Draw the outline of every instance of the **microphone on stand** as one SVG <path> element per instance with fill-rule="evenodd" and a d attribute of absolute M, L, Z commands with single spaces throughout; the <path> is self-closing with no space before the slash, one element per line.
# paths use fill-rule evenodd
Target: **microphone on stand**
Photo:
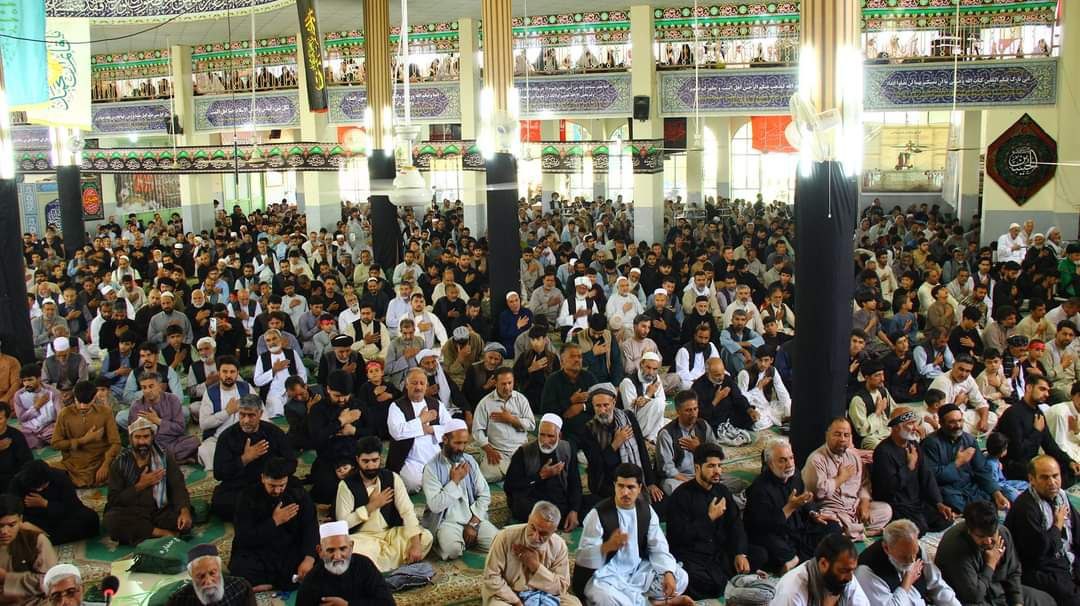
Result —
<path fill-rule="evenodd" d="M 101 583 L 101 590 L 105 600 L 105 604 L 109 605 L 113 596 L 115 595 L 119 587 L 119 579 L 115 576 L 110 575 L 104 578 Z"/>

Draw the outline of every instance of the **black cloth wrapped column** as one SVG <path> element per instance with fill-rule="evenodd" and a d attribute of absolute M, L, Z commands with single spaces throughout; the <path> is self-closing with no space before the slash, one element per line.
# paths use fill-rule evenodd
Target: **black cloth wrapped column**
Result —
<path fill-rule="evenodd" d="M 12 179 L 0 179 L 0 258 L 7 260 L 0 264 L 0 339 L 5 353 L 15 356 L 24 364 L 34 362 L 33 340 L 27 305 L 25 277 L 25 264 L 22 248 L 20 209 L 16 182 Z"/>
<path fill-rule="evenodd" d="M 395 177 L 395 162 L 392 154 L 387 154 L 383 149 L 374 149 L 368 157 L 368 165 L 371 190 L 376 193 L 370 197 L 373 258 L 382 268 L 382 274 L 387 280 L 391 277 L 395 268 L 401 259 L 402 242 L 396 206 L 391 203 L 388 195 Z"/>
<path fill-rule="evenodd" d="M 489 252 L 489 276 L 492 301 L 491 309 L 493 322 L 497 325 L 500 312 L 506 308 L 506 293 L 513 291 L 519 291 L 521 282 L 520 271 L 521 247 L 517 192 L 517 173 L 516 160 L 511 153 L 499 152 L 486 162 L 487 198 L 487 217 Z"/>
<path fill-rule="evenodd" d="M 853 238 L 857 209 L 857 182 L 845 176 L 839 162 L 816 162 L 809 177 L 798 176 L 794 208 L 796 237 L 795 246 L 796 303 L 794 312 L 799 321 L 795 345 L 793 403 L 790 438 L 800 466 L 808 455 L 822 444 L 829 421 L 834 417 L 843 415 L 847 407 L 846 394 L 849 343 L 852 324 L 853 262 Z"/>
<path fill-rule="evenodd" d="M 76 250 L 83 247 L 86 240 L 85 225 L 83 214 L 80 167 L 76 165 L 63 165 L 57 167 L 57 183 L 61 214 L 62 232 L 62 237 L 66 254 L 69 259 L 73 257 Z"/>

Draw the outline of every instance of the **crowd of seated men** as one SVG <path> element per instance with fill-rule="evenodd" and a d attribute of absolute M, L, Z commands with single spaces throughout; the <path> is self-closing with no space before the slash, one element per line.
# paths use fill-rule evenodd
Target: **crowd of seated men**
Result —
<path fill-rule="evenodd" d="M 1064 491 L 1080 471 L 1076 377 L 1079 244 L 1062 242 L 1060 230 L 1014 225 L 990 245 L 936 208 L 867 208 L 856 232 L 847 400 L 800 471 L 783 434 L 790 426 L 797 333 L 793 223 L 784 204 L 722 200 L 692 220 L 669 216 L 663 242 L 634 243 L 628 206 L 620 200 L 581 205 L 575 214 L 545 213 L 523 201 L 521 286 L 493 306 L 486 243 L 473 237 L 452 203 L 400 217 L 404 247 L 399 264 L 385 268 L 372 261 L 370 220 L 362 209 L 346 207 L 335 230 L 308 231 L 303 215 L 283 205 L 248 214 L 218 208 L 214 230 L 185 235 L 178 219 L 106 221 L 88 246 L 68 256 L 54 230 L 24 237 L 31 322 L 37 362 L 0 356 L 0 418 L 20 421 L 0 436 L 0 566 L 25 601 L 63 601 L 83 590 L 80 572 L 57 564 L 53 545 L 105 535 L 126 546 L 157 537 L 191 535 L 195 520 L 181 465 L 201 466 L 214 477 L 211 514 L 235 527 L 226 576 L 217 549 L 201 544 L 188 555 L 192 584 L 171 597 L 173 603 L 251 603 L 253 591 L 296 590 L 299 603 L 394 602 L 381 574 L 426 561 L 459 559 L 468 550 L 489 553 L 480 590 L 486 603 L 684 604 L 741 589 L 760 570 L 782 577 L 774 590 L 789 603 L 1077 603 L 1075 519 Z M 747 488 L 724 470 L 725 450 L 757 443 L 763 449 L 760 473 Z M 491 519 L 492 484 L 502 484 L 513 524 L 499 528 Z M 81 504 L 77 488 L 108 486 L 103 517 Z M 944 532 L 935 561 L 923 557 L 920 535 Z M 33 461 L 33 449 L 48 445 L 60 453 L 56 467 Z M 314 451 L 310 474 L 296 477 L 297 456 Z M 581 528 L 574 554 L 559 534 Z M 868 539 L 873 545 L 857 556 L 851 542 Z"/>

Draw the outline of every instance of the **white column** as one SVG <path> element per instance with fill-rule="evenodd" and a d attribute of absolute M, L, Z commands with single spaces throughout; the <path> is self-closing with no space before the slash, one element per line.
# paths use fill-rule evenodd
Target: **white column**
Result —
<path fill-rule="evenodd" d="M 177 146 L 194 145 L 212 145 L 220 142 L 220 135 L 196 134 L 193 95 L 190 46 L 172 46 L 169 51 L 172 58 L 171 73 L 174 95 L 174 110 L 179 117 L 183 134 L 176 137 Z M 209 175 L 179 175 L 179 180 L 181 203 L 181 216 L 186 230 L 196 232 L 212 229 L 214 223 L 213 196 L 221 190 L 221 175 L 215 174 Z"/>
<path fill-rule="evenodd" d="M 1056 107 L 1058 111 L 1060 131 L 1057 137 L 1059 162 L 1075 161 L 1080 157 L 1080 138 L 1076 135 L 1080 120 L 1076 110 L 1080 105 L 1080 94 L 1075 85 L 1075 73 L 1080 64 L 1080 11 L 1074 2 L 1070 10 L 1064 11 L 1064 28 L 1067 33 L 1062 35 L 1062 45 L 1060 59 L 1058 63 L 1058 99 Z M 1053 183 L 1057 198 L 1055 223 L 1062 231 L 1063 238 L 1067 240 L 1078 237 L 1076 215 L 1080 206 L 1080 172 L 1074 167 L 1058 166 Z M 1051 225 L 1038 225 L 1039 231 L 1045 231 Z"/>
<path fill-rule="evenodd" d="M 731 144 L 732 134 L 731 119 L 727 117 L 715 117 L 706 120 L 706 125 L 716 138 L 716 184 L 718 203 L 720 198 L 731 198 L 731 177 L 730 173 L 731 159 Z"/>
<path fill-rule="evenodd" d="M 956 215 L 963 225 L 968 225 L 968 221 L 978 207 L 979 191 L 981 178 L 980 169 L 980 155 L 983 150 L 981 146 L 982 112 L 978 110 L 963 111 L 963 118 L 959 140 L 959 160 L 957 168 L 959 172 L 959 197 L 956 204 Z"/>
<path fill-rule="evenodd" d="M 631 88 L 633 96 L 646 95 L 651 99 L 649 119 L 644 121 L 635 120 L 633 126 L 635 140 L 663 139 L 663 123 L 658 114 L 658 102 L 656 92 L 656 72 L 652 46 L 654 30 L 653 7 L 640 5 L 630 7 L 631 53 L 635 58 L 631 66 Z M 652 243 L 662 241 L 664 212 L 663 173 L 651 174 L 634 174 L 634 240 Z"/>
<path fill-rule="evenodd" d="M 687 118 L 687 151 L 685 155 L 686 167 L 686 191 L 685 202 L 689 205 L 699 207 L 703 205 L 704 168 L 703 138 L 705 118 L 700 119 L 700 129 L 696 118 Z"/>
<path fill-rule="evenodd" d="M 478 21 L 473 18 L 458 19 L 459 29 L 459 92 L 461 107 L 461 130 L 463 139 L 469 141 L 475 140 L 478 136 L 480 123 L 479 108 L 481 75 L 478 60 L 479 51 L 478 38 Z M 463 220 L 473 236 L 478 238 L 486 233 L 487 226 L 486 211 L 486 178 L 483 172 L 462 170 L 462 186 Z"/>
<path fill-rule="evenodd" d="M 542 208 L 545 213 L 550 212 L 551 206 L 552 194 L 557 192 L 557 180 L 559 175 L 546 173 L 542 173 L 541 179 L 542 197 Z M 541 141 L 550 142 L 559 140 L 559 120 L 542 120 L 540 124 L 540 133 Z M 567 192 L 559 192 L 561 198 Z"/>
<path fill-rule="evenodd" d="M 340 188 L 337 171 L 303 171 L 298 187 L 303 193 L 303 205 L 300 209 L 306 214 L 308 231 L 318 231 L 321 227 L 332 231 L 341 217 L 341 203 Z M 305 77 L 298 77 L 298 98 L 301 106 L 300 117 L 300 140 L 310 142 L 328 142 L 337 140 L 336 131 L 328 125 L 328 112 L 315 113 L 307 109 L 307 82 Z M 297 65 L 303 65 L 302 47 L 297 46 Z"/>

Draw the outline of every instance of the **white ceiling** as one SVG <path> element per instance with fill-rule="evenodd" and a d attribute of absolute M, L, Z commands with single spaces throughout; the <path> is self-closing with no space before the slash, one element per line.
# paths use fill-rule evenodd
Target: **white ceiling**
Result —
<path fill-rule="evenodd" d="M 165 48 L 172 44 L 189 45 L 236 40 L 250 39 L 252 35 L 252 18 L 242 7 L 244 0 L 237 0 L 238 10 L 230 19 L 220 18 L 209 20 L 170 23 L 151 31 L 144 31 L 153 26 L 148 24 L 97 26 L 92 27 L 93 40 L 138 34 L 129 38 L 93 43 L 94 54 Z M 447 22 L 467 17 L 481 18 L 481 0 L 414 0 L 409 5 L 409 19 L 411 23 Z M 512 0 L 514 16 L 573 13 L 586 9 L 592 11 L 627 9 L 631 0 L 591 0 L 585 7 L 580 0 Z M 343 31 L 362 28 L 362 0 L 323 0 L 318 4 L 321 31 Z M 256 14 L 254 20 L 255 39 L 293 34 L 298 32 L 297 16 L 295 5 L 268 12 Z M 649 3 L 654 6 L 679 6 L 692 5 L 692 0 L 660 0 Z M 400 24 L 400 1 L 391 0 L 391 24 Z M 231 39 L 229 30 L 231 21 Z"/>

